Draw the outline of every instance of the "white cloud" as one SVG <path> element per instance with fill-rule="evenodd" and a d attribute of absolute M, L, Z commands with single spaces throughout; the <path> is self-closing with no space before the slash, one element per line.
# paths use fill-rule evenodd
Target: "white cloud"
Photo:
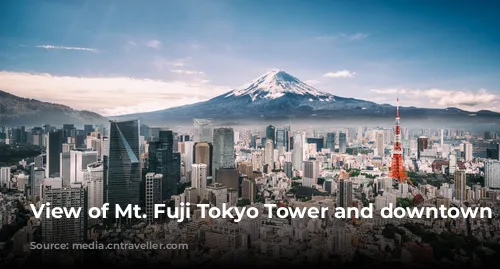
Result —
<path fill-rule="evenodd" d="M 189 70 L 175 69 L 174 70 L 170 70 L 171 72 L 179 74 L 192 75 L 204 75 L 204 72 L 200 71 Z"/>
<path fill-rule="evenodd" d="M 330 72 L 323 75 L 323 76 L 331 78 L 351 78 L 355 76 L 355 72 L 353 72 L 346 70 L 340 70 L 342 71 Z"/>
<path fill-rule="evenodd" d="M 56 76 L 48 74 L 37 74 L 8 72 L 2 71 L 0 75 L 0 89 L 18 96 L 67 105 L 76 109 L 94 111 L 106 116 L 152 111 L 203 101 L 229 91 L 231 88 L 212 85 L 195 81 L 168 81 L 122 77 L 82 77 Z"/>
<path fill-rule="evenodd" d="M 148 41 L 146 45 L 151 48 L 158 49 L 161 47 L 162 43 L 158 40 L 152 40 Z"/>
<path fill-rule="evenodd" d="M 370 35 L 363 33 L 354 33 L 356 34 L 346 35 L 346 36 L 348 39 L 352 41 L 359 40 L 363 39 L 368 37 Z"/>
<path fill-rule="evenodd" d="M 373 89 L 370 91 L 380 95 L 387 96 L 399 96 L 400 100 L 405 100 L 408 105 L 424 107 L 435 107 L 439 108 L 454 107 L 462 109 L 475 111 L 480 110 L 485 110 L 500 111 L 500 96 L 489 92 L 483 89 L 476 91 L 455 90 L 435 89 L 419 90 L 421 89 L 403 89 L 392 88 L 390 89 Z"/>
<path fill-rule="evenodd" d="M 48 49 L 52 49 L 67 50 L 71 50 L 86 51 L 95 52 L 99 52 L 99 50 L 91 48 L 79 47 L 58 46 L 51 45 L 39 45 L 34 47 Z"/>

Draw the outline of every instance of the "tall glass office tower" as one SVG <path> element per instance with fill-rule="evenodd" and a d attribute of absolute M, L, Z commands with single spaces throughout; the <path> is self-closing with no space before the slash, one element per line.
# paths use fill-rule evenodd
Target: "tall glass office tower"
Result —
<path fill-rule="evenodd" d="M 140 197 L 141 171 L 139 157 L 139 120 L 116 122 L 111 121 L 111 125 L 109 141 L 108 172 L 106 194 L 106 200 L 110 205 L 110 213 L 114 215 L 115 209 L 115 204 L 119 205 L 123 210 L 128 204 L 139 205 Z"/>

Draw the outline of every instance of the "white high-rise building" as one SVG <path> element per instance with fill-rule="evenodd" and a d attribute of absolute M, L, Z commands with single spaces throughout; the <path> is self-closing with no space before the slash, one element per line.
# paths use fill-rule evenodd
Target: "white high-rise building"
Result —
<path fill-rule="evenodd" d="M 490 159 L 485 161 L 484 165 L 485 179 L 485 186 L 491 188 L 500 188 L 500 161 L 498 160 L 497 160 Z"/>
<path fill-rule="evenodd" d="M 467 143 L 462 144 L 464 145 L 464 157 L 465 161 L 472 161 L 473 157 L 473 146 L 472 144 L 467 142 Z"/>
<path fill-rule="evenodd" d="M 191 178 L 190 177 L 192 170 L 193 159 L 194 151 L 194 142 L 190 141 L 186 141 L 185 143 L 184 141 L 184 160 L 185 174 L 187 178 Z"/>
<path fill-rule="evenodd" d="M 9 185 L 11 174 L 11 168 L 9 167 L 1 167 L 0 170 L 0 187 L 7 186 Z"/>
<path fill-rule="evenodd" d="M 268 167 L 269 170 L 274 169 L 274 148 L 273 141 L 271 140 L 266 140 L 265 149 L 265 164 L 269 166 Z"/>
<path fill-rule="evenodd" d="M 83 176 L 83 170 L 87 169 L 87 165 L 94 163 L 98 161 L 98 151 L 71 150 L 70 153 L 70 183 L 82 183 L 84 179 Z"/>
<path fill-rule="evenodd" d="M 457 168 L 457 157 L 455 151 L 452 151 L 449 156 L 449 175 L 453 175 L 455 172 Z"/>
<path fill-rule="evenodd" d="M 441 148 L 443 148 L 444 142 L 444 129 L 441 129 L 440 132 L 440 144 Z"/>
<path fill-rule="evenodd" d="M 260 150 L 253 150 L 252 153 L 252 166 L 255 171 L 263 171 L 263 165 L 262 165 L 264 161 L 263 162 L 262 151 Z"/>
<path fill-rule="evenodd" d="M 294 169 L 299 170 L 303 169 L 302 168 L 302 162 L 303 162 L 306 155 L 306 150 L 308 150 L 304 147 L 305 143 L 305 136 L 306 135 L 301 132 L 297 132 L 294 136 L 294 141 L 292 158 L 292 162 Z"/>
<path fill-rule="evenodd" d="M 109 156 L 109 141 L 108 137 L 102 137 L 101 139 L 101 143 L 100 160 L 103 160 L 103 156 Z"/>
<path fill-rule="evenodd" d="M 306 187 L 312 187 L 312 186 L 317 184 L 317 182 L 319 175 L 319 162 L 315 160 L 312 160 L 308 161 L 304 161 L 303 164 L 303 171 L 304 171 L 302 179 L 303 183 L 301 184 Z"/>
<path fill-rule="evenodd" d="M 376 152 L 377 156 L 382 157 L 384 157 L 385 144 L 384 139 L 384 132 L 379 131 L 376 135 Z"/>
<path fill-rule="evenodd" d="M 103 166 L 102 162 L 95 162 L 87 165 L 87 169 L 83 171 L 84 179 L 83 183 L 87 190 L 88 206 L 89 208 L 94 207 L 101 207 L 104 203 L 104 183 Z"/>
<path fill-rule="evenodd" d="M 191 187 L 195 188 L 200 191 L 205 189 L 207 185 L 207 165 L 205 164 L 193 164 L 192 166 L 191 181 Z"/>

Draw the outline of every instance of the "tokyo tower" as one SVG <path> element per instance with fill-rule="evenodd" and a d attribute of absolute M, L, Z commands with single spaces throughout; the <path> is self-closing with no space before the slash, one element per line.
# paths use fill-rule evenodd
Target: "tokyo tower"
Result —
<path fill-rule="evenodd" d="M 393 148 L 392 165 L 391 163 L 390 177 L 396 180 L 400 183 L 406 181 L 412 185 L 412 183 L 409 179 L 405 170 L 402 155 L 401 131 L 400 125 L 399 104 L 399 97 L 397 100 L 397 106 L 395 126 L 395 140 Z"/>

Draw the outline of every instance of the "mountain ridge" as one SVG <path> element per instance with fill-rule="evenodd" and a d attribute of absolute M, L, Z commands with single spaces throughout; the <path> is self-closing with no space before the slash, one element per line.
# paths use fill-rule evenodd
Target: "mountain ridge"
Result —
<path fill-rule="evenodd" d="M 78 125 L 106 123 L 108 120 L 97 113 L 86 110 L 77 110 L 65 105 L 49 102 L 45 102 L 35 99 L 22 97 L 0 90 L 0 125 L 5 126 L 11 126 L 28 125 L 32 126 L 44 124 L 59 125 L 70 123 Z"/>

